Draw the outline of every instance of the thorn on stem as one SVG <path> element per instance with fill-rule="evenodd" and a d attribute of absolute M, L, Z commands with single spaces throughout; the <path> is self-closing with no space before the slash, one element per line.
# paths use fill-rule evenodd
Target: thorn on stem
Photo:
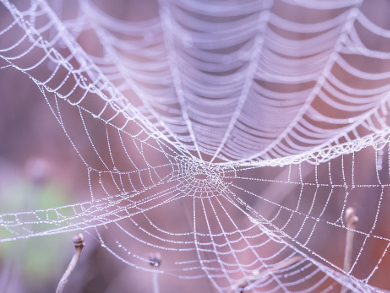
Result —
<path fill-rule="evenodd" d="M 57 288 L 56 293 L 62 293 L 65 286 L 68 281 L 69 278 L 75 267 L 80 256 L 81 252 L 85 245 L 84 238 L 82 234 L 81 233 L 78 235 L 73 237 L 73 241 L 75 250 L 72 258 L 66 270 L 58 284 Z"/>

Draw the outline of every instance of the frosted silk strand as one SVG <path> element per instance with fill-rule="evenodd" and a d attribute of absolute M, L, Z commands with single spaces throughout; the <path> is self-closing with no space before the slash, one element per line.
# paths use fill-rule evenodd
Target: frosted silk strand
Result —
<path fill-rule="evenodd" d="M 34 211 L 0 211 L 0 242 L 81 230 L 96 238 L 113 256 L 133 267 L 151 273 L 154 293 L 159 291 L 157 276 L 166 274 L 178 276 L 181 280 L 206 280 L 219 292 L 246 290 L 257 292 L 330 292 L 344 290 L 355 292 L 379 292 L 389 268 L 390 235 L 386 226 L 388 222 L 389 157 L 390 27 L 380 12 L 390 8 L 353 0 L 325 1 L 281 0 L 207 2 L 167 0 L 148 6 L 149 17 L 136 21 L 118 19 L 94 3 L 83 0 L 69 10 L 65 1 L 56 1 L 55 13 L 46 1 L 31 1 L 30 7 L 22 9 L 4 0 L 0 10 L 2 18 L 0 30 L 0 67 L 3 72 L 16 70 L 23 74 L 19 83 L 35 83 L 86 169 L 91 196 L 89 201 Z M 355 235 L 348 245 L 348 265 L 343 269 L 344 250 L 330 252 L 323 243 L 342 248 L 347 234 Z M 65 115 L 73 108 L 84 142 L 79 142 Z M 344 223 L 344 214 L 352 205 L 360 221 L 352 228 Z M 153 264 L 144 254 L 145 249 L 152 249 L 163 256 L 162 266 Z M 137 5 L 127 8 L 138 17 Z"/>

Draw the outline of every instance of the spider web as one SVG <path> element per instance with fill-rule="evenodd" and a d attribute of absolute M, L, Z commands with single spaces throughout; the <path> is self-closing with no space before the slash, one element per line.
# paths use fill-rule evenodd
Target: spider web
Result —
<path fill-rule="evenodd" d="M 142 18 L 142 5 L 127 6 L 136 20 L 127 20 L 120 6 L 114 14 L 107 5 L 81 0 L 70 5 L 55 1 L 51 7 L 46 1 L 32 1 L 28 7 L 20 7 L 4 0 L 1 8 L 0 51 L 2 71 L 17 70 L 26 75 L 25 82 L 34 82 L 86 167 L 91 194 L 91 201 L 43 210 L 2 214 L 0 220 L 2 241 L 82 230 L 94 235 L 109 252 L 127 264 L 146 271 L 177 275 L 181 279 L 207 278 L 218 292 L 241 291 L 236 285 L 244 282 L 243 290 L 253 292 L 376 292 L 390 288 L 384 281 L 390 264 L 388 219 L 390 168 L 388 152 L 390 129 L 388 123 L 390 76 L 390 26 L 385 13 L 388 3 L 349 0 L 333 1 L 264 0 L 260 1 L 164 1 L 144 4 L 147 9 Z M 353 262 L 349 271 L 342 268 L 343 247 L 348 229 L 344 219 L 345 210 L 355 204 L 360 219 L 355 233 Z M 146 245 L 164 255 L 164 267 L 150 268 L 150 261 L 141 253 Z M 74 111 L 88 147 L 73 139 L 76 131 L 68 126 L 68 111 Z"/>

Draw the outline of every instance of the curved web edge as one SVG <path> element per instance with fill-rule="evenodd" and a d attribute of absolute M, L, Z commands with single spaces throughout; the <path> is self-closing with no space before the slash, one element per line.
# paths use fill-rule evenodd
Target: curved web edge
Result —
<path fill-rule="evenodd" d="M 183 129 L 174 127 L 182 124 L 183 114 L 190 113 L 185 120 L 192 125 L 189 129 L 194 128 L 191 141 L 200 146 L 194 148 L 199 152 L 230 162 L 229 155 L 235 161 L 269 161 L 315 150 L 358 138 L 387 127 L 384 119 L 388 97 L 388 88 L 375 85 L 370 90 L 358 90 L 353 88 L 355 84 L 369 78 L 368 74 L 358 69 L 369 58 L 386 59 L 386 53 L 367 49 L 363 43 L 365 36 L 358 27 L 361 23 L 372 35 L 379 34 L 386 36 L 386 31 L 371 23 L 359 8 L 361 1 L 346 1 L 339 5 L 327 3 L 329 9 L 334 9 L 328 19 L 315 24 L 302 24 L 289 21 L 278 15 L 279 11 L 265 1 L 252 16 L 237 21 L 237 30 L 241 29 L 245 19 L 251 32 L 244 40 L 250 40 L 265 35 L 262 46 L 251 45 L 247 48 L 227 54 L 207 52 L 209 48 L 208 31 L 204 29 L 207 23 L 213 27 L 220 43 L 231 45 L 225 35 L 229 32 L 240 39 L 233 29 L 219 29 L 213 22 L 226 13 L 235 17 L 242 16 L 247 10 L 247 5 L 243 5 L 239 10 L 230 11 L 231 7 L 227 5 L 218 10 L 211 4 L 207 8 L 196 7 L 191 3 L 176 3 L 172 0 L 162 5 L 162 16 L 153 18 L 144 24 L 116 20 L 106 15 L 87 1 L 80 1 L 84 14 L 77 21 L 83 28 L 78 30 L 69 25 L 77 36 L 81 30 L 94 29 L 103 48 L 108 48 L 108 55 L 95 60 L 104 68 L 112 63 L 122 77 L 120 87 L 127 82 L 132 89 L 137 88 L 137 81 L 146 82 L 144 68 L 151 77 L 150 86 L 165 84 L 161 78 L 161 68 L 176 81 L 176 91 L 181 92 L 180 104 L 188 109 L 174 118 L 163 112 L 155 115 L 180 134 Z M 245 147 L 241 146 L 243 142 L 223 139 L 218 152 L 211 151 L 213 142 L 219 135 L 218 125 L 212 122 L 199 128 L 199 108 L 210 114 L 206 108 L 201 96 L 225 97 L 225 92 L 218 89 L 219 95 L 202 88 L 201 84 L 205 82 L 212 88 L 216 87 L 223 81 L 210 73 L 223 73 L 230 68 L 242 68 L 240 72 L 227 76 L 248 76 L 243 83 L 241 99 L 236 105 L 227 133 L 231 132 L 233 137 L 250 138 Z M 283 134 L 269 146 L 270 152 L 264 151 L 248 157 L 234 154 L 238 149 L 248 151 L 250 147 L 268 145 L 255 137 L 266 135 L 261 129 L 257 129 L 254 125 L 275 126 L 262 119 L 253 101 L 261 99 L 257 104 L 273 106 L 272 99 L 291 99 L 293 93 L 294 100 L 305 99 L 302 105 L 295 105 L 298 111 L 290 126 L 283 127 Z M 263 81 L 274 82 L 283 77 L 279 82 L 298 85 L 316 81 L 315 85 L 308 91 L 285 93 L 277 92 L 257 83 Z M 151 106 L 148 95 L 153 96 L 153 104 L 161 104 L 157 92 L 138 89 L 143 102 Z M 312 38 L 301 40 L 289 40 L 283 34 L 287 32 L 299 35 L 300 31 L 315 34 Z M 331 107 L 333 112 L 343 107 L 346 117 L 336 119 L 332 113 L 320 114 L 322 106 Z M 139 62 L 133 55 L 142 54 L 136 52 L 145 52 L 145 57 L 152 58 L 146 63 Z M 339 66 L 353 80 L 347 82 L 336 76 L 340 71 Z M 274 105 L 290 111 L 292 107 L 287 100 Z M 214 60 L 209 69 L 193 61 L 194 57 L 206 63 Z M 313 45 L 324 40 L 327 49 L 323 52 Z M 298 50 L 304 57 L 282 50 L 288 47 Z M 280 54 L 300 59 L 296 63 L 280 57 Z M 275 71 L 274 67 L 283 73 L 270 79 L 269 73 Z M 200 16 L 209 15 L 209 22 L 200 21 Z M 222 145 L 226 145 L 226 154 L 219 156 Z M 223 107 L 212 111 L 219 114 L 226 111 Z M 130 46 L 124 39 L 137 38 Z M 160 20 L 165 24 L 165 34 L 159 26 Z M 382 79 L 386 77 L 378 72 L 374 78 Z M 314 55 L 312 68 L 306 64 Z M 236 127 L 247 130 L 241 133 L 232 129 Z M 124 65 L 118 63 L 118 56 L 125 60 Z M 310 78 L 305 77 L 308 70 L 313 72 Z M 182 26 L 185 18 L 190 28 Z M 169 97 L 170 103 L 177 102 L 174 97 Z M 165 43 L 170 44 L 170 50 L 164 49 Z M 191 75 L 194 83 L 189 82 L 187 75 Z M 175 96 L 172 84 L 170 95 Z M 125 34 L 123 41 L 117 34 Z M 188 143 L 184 135 L 180 140 Z M 254 54 L 247 53 L 255 47 Z M 204 133 L 213 133 L 212 138 Z M 199 73 L 207 70 L 208 75 Z M 224 85 L 232 91 L 231 85 Z M 289 5 L 297 5 L 284 0 Z M 190 13 L 185 10 L 194 11 L 195 15 Z M 319 126 L 325 121 L 327 126 Z M 119 80 L 116 74 L 113 79 Z M 269 28 L 275 27 L 281 31 Z M 276 133 L 280 130 L 278 125 Z"/>

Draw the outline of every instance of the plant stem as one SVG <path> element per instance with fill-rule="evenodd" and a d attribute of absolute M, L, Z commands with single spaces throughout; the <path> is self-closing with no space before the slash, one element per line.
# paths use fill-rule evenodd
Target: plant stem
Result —
<path fill-rule="evenodd" d="M 269 269 L 262 271 L 263 272 L 254 271 L 251 276 L 249 276 L 240 280 L 235 284 L 232 287 L 227 293 L 233 293 L 237 291 L 235 290 L 241 290 L 238 292 L 243 292 L 244 289 L 252 283 L 261 278 L 272 273 L 273 272 L 290 266 L 299 261 L 303 259 L 301 256 L 295 256 L 282 263 L 279 264 Z"/>
<path fill-rule="evenodd" d="M 66 270 L 58 284 L 57 288 L 56 293 L 62 293 L 64 288 L 68 281 L 68 280 L 76 265 L 80 256 L 82 250 L 85 245 L 84 239 L 82 234 L 81 233 L 77 236 L 74 236 L 73 239 L 75 250 L 72 258 Z"/>
<path fill-rule="evenodd" d="M 344 264 L 343 268 L 345 272 L 349 272 L 351 268 L 352 259 L 353 245 L 353 240 L 357 222 L 358 222 L 358 218 L 355 214 L 355 209 L 352 207 L 350 207 L 346 209 L 345 215 L 346 227 L 348 228 L 346 234 L 345 252 L 344 259 Z"/>
<path fill-rule="evenodd" d="M 352 207 L 348 207 L 345 212 L 345 218 L 347 230 L 346 235 L 345 251 L 344 258 L 344 263 L 343 268 L 346 273 L 349 274 L 350 272 L 352 262 L 353 242 L 354 235 L 357 222 L 358 222 L 358 218 L 355 214 L 355 209 Z M 342 293 L 347 292 L 348 289 L 344 286 L 343 285 L 341 291 Z"/>

